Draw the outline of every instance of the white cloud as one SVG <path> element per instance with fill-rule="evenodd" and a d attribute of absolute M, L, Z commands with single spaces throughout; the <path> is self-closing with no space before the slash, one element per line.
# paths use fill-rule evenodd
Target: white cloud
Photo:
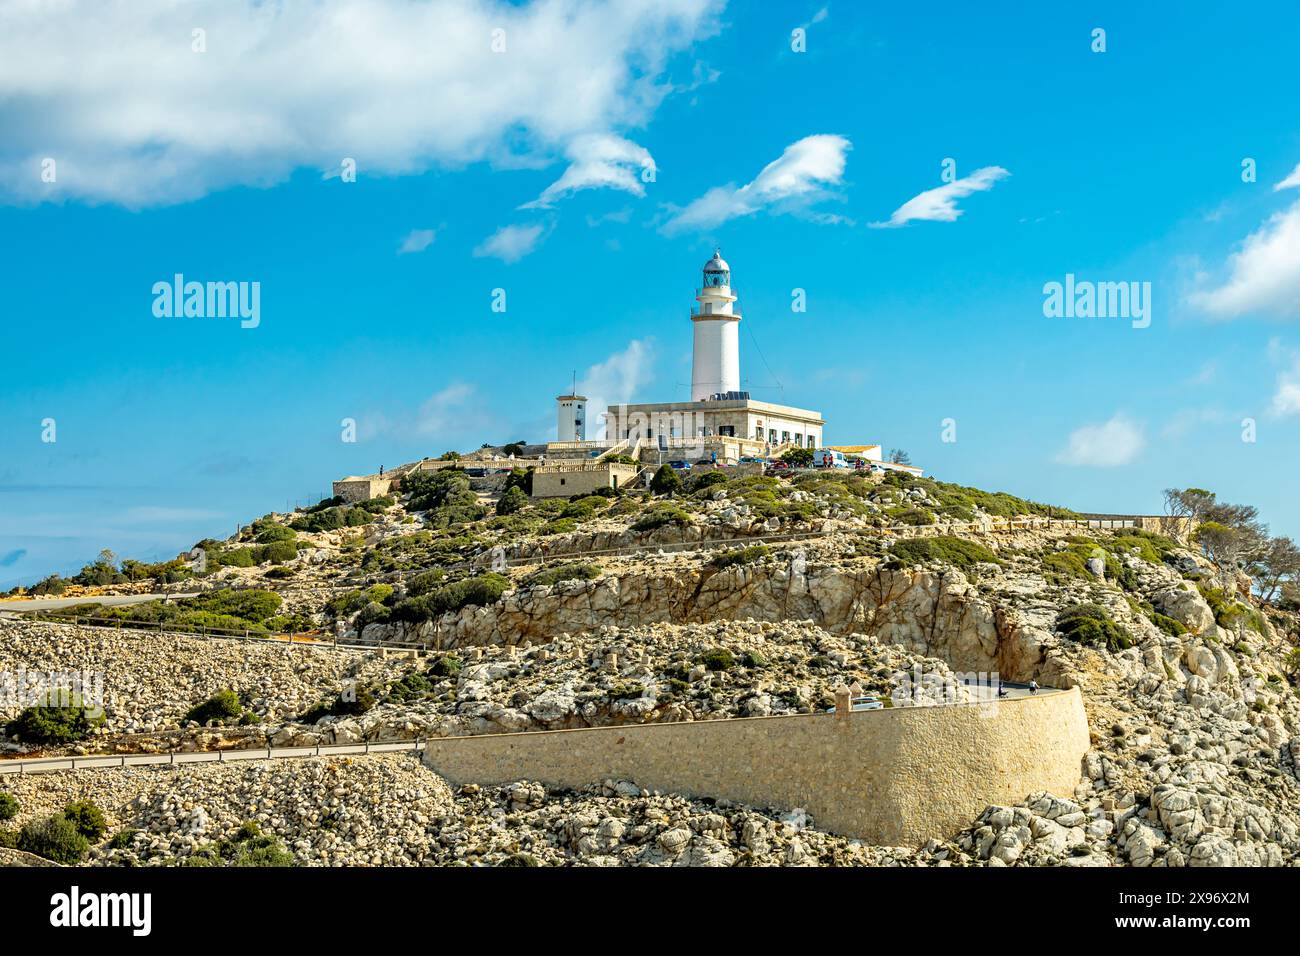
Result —
<path fill-rule="evenodd" d="M 1300 164 L 1297 165 L 1290 174 L 1281 181 L 1274 185 L 1274 191 L 1278 191 L 1299 186 L 1300 186 Z"/>
<path fill-rule="evenodd" d="M 414 229 L 403 240 L 399 247 L 398 255 L 422 252 L 430 246 L 435 240 L 435 231 L 431 229 Z"/>
<path fill-rule="evenodd" d="M 832 195 L 828 187 L 842 184 L 847 152 L 853 147 L 846 137 L 829 134 L 818 134 L 803 138 L 787 147 L 779 158 L 767 165 L 752 182 L 738 188 L 731 184 L 712 189 L 680 211 L 665 225 L 664 232 L 671 234 L 691 229 L 708 229 L 734 218 L 750 215 L 765 208 L 814 216 L 827 221 L 839 221 L 838 217 L 810 212 L 813 203 Z"/>
<path fill-rule="evenodd" d="M 609 406 L 630 402 L 651 379 L 651 360 L 653 353 L 653 342 L 648 339 L 632 340 L 625 349 L 588 368 L 580 378 L 579 389 L 588 399 L 588 419 L 599 434 L 588 433 L 588 439 L 603 437 L 605 426 L 603 416 Z"/>
<path fill-rule="evenodd" d="M 921 193 L 906 202 L 893 213 L 888 221 L 869 224 L 874 228 L 898 227 L 914 220 L 952 222 L 962 214 L 963 210 L 957 208 L 956 201 L 973 193 L 990 190 L 995 183 L 1009 176 L 1009 171 L 999 166 L 990 166 L 978 169 L 968 176 Z"/>
<path fill-rule="evenodd" d="M 438 439 L 449 444 L 461 439 L 469 438 L 485 429 L 489 423 L 475 388 L 470 384 L 452 383 L 427 398 L 416 410 L 400 409 L 396 411 L 374 412 L 364 416 L 360 423 L 360 437 L 365 440 L 383 436 L 390 436 L 402 439 Z"/>
<path fill-rule="evenodd" d="M 1192 432 L 1202 425 L 1220 426 L 1229 421 L 1229 416 L 1221 409 L 1213 407 L 1204 407 L 1179 410 L 1161 429 L 1161 436 L 1167 438 L 1180 438 Z"/>
<path fill-rule="evenodd" d="M 1189 296 L 1189 303 L 1218 318 L 1231 319 L 1253 312 L 1267 313 L 1286 318 L 1300 317 L 1300 200 L 1289 208 L 1274 214 L 1242 242 L 1240 250 L 1230 255 L 1226 263 L 1227 278 L 1218 287 L 1197 290 Z"/>
<path fill-rule="evenodd" d="M 501 227 L 473 250 L 474 257 L 491 257 L 498 258 L 507 263 L 515 262 L 532 252 L 536 247 L 543 232 L 543 227 L 538 224 L 525 226 L 511 225 Z"/>
<path fill-rule="evenodd" d="M 1273 362 L 1283 365 L 1277 376 L 1270 411 L 1275 417 L 1287 417 L 1300 414 L 1300 351 L 1285 348 L 1277 338 L 1269 342 L 1268 355 Z"/>
<path fill-rule="evenodd" d="M 576 191 L 597 188 L 610 188 L 629 192 L 641 198 L 645 192 L 641 178 L 643 170 L 655 170 L 654 160 L 646 149 L 630 141 L 611 134 L 589 134 L 578 137 L 570 143 L 566 151 L 570 164 L 559 179 L 548 186 L 536 200 L 525 204 L 519 208 L 548 208 L 557 200 Z"/>
<path fill-rule="evenodd" d="M 1106 467 L 1116 467 L 1128 464 L 1135 460 L 1145 445 L 1144 427 L 1121 414 L 1117 414 L 1105 423 L 1084 425 L 1071 433 L 1065 447 L 1054 457 L 1057 463 L 1075 466 Z"/>
<path fill-rule="evenodd" d="M 410 174 L 486 160 L 502 165 L 538 164 L 582 134 L 643 124 L 672 87 L 665 75 L 670 57 L 717 30 L 719 0 L 539 0 L 521 5 L 482 0 L 194 0 L 180 4 L 163 0 L 0 0 L 0 200 L 22 202 L 75 198 L 137 207 L 189 200 L 234 184 L 266 186 L 284 181 L 297 168 L 337 170 L 344 158 L 356 158 L 359 176 Z M 41 161 L 56 159 L 57 182 L 41 182 Z M 206 29 L 206 52 L 192 52 L 192 29 Z M 491 50 L 494 29 L 504 30 L 505 53 Z"/>

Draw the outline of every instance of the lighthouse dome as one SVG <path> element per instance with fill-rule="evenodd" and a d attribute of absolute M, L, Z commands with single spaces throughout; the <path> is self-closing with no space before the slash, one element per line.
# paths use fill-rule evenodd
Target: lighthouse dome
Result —
<path fill-rule="evenodd" d="M 706 273 L 725 273 L 731 271 L 727 262 L 721 258 L 720 251 L 716 249 L 712 257 L 704 266 L 703 271 Z"/>

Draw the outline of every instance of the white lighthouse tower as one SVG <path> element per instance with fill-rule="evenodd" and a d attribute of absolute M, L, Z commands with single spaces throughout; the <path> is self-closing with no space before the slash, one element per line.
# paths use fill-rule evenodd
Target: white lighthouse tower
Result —
<path fill-rule="evenodd" d="M 708 400 L 714 394 L 739 392 L 740 386 L 738 326 L 742 316 L 733 309 L 737 298 L 732 292 L 729 265 L 720 257 L 720 250 L 716 250 L 713 256 L 705 265 L 703 271 L 703 285 L 696 295 L 698 308 L 691 311 L 694 328 L 692 390 L 692 401 Z"/>
<path fill-rule="evenodd" d="M 557 440 L 561 442 L 585 441 L 586 406 L 587 397 L 576 394 L 576 388 L 568 394 L 557 396 Z"/>

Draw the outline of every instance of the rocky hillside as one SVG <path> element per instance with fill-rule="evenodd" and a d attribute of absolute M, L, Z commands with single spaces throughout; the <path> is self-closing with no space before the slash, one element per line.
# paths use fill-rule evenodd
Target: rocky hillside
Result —
<path fill-rule="evenodd" d="M 41 745 L 11 737 L 11 751 L 106 751 L 314 744 L 808 712 L 830 706 L 834 686 L 855 683 L 888 699 L 902 671 L 998 673 L 1003 679 L 1082 688 L 1094 742 L 1074 793 L 1028 795 L 1021 806 L 990 808 L 968 828 L 917 850 L 865 847 L 825 834 L 803 817 L 641 792 L 632 782 L 611 781 L 582 793 L 554 793 L 534 783 L 455 791 L 405 757 L 313 762 L 310 779 L 357 777 L 359 790 L 334 788 L 362 842 L 354 856 L 304 802 L 261 812 L 267 780 L 294 776 L 279 765 L 177 768 L 170 783 L 148 768 L 23 780 L 29 814 L 49 810 L 71 792 L 102 785 L 121 825 L 142 831 L 125 846 L 94 851 L 96 862 L 166 862 L 232 836 L 249 813 L 301 863 L 438 862 L 641 864 L 848 863 L 939 865 L 1248 865 L 1300 863 L 1300 714 L 1294 615 L 1253 595 L 1250 580 L 1211 562 L 1211 548 L 1136 529 L 1098 530 L 1071 523 L 1069 512 L 925 479 L 814 475 L 789 479 L 705 477 L 671 495 L 626 494 L 534 503 L 507 487 L 487 496 L 455 474 L 409 488 L 406 498 L 263 517 L 227 542 L 201 542 L 203 569 L 172 563 L 147 568 L 151 588 L 202 592 L 199 598 L 113 610 L 123 630 L 0 621 L 0 651 L 8 668 L 92 667 L 106 672 L 106 719 L 79 742 Z M 350 650 L 187 637 L 166 630 L 227 626 L 258 632 L 297 630 L 363 647 Z M 424 794 L 406 810 L 366 809 L 365 785 Z M 207 721 L 191 709 L 226 691 L 239 705 Z M 137 577 L 102 588 L 140 588 L 142 570 L 124 565 L 108 574 Z M 247 796 L 222 803 L 222 788 Z"/>

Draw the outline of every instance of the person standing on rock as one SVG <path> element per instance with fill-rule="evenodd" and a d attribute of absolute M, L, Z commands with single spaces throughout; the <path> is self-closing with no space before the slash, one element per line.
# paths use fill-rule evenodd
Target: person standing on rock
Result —
<path fill-rule="evenodd" d="M 1039 686 L 1035 680 L 1031 680 L 1028 686 L 1031 694 L 1035 694 L 1039 688 Z"/>

